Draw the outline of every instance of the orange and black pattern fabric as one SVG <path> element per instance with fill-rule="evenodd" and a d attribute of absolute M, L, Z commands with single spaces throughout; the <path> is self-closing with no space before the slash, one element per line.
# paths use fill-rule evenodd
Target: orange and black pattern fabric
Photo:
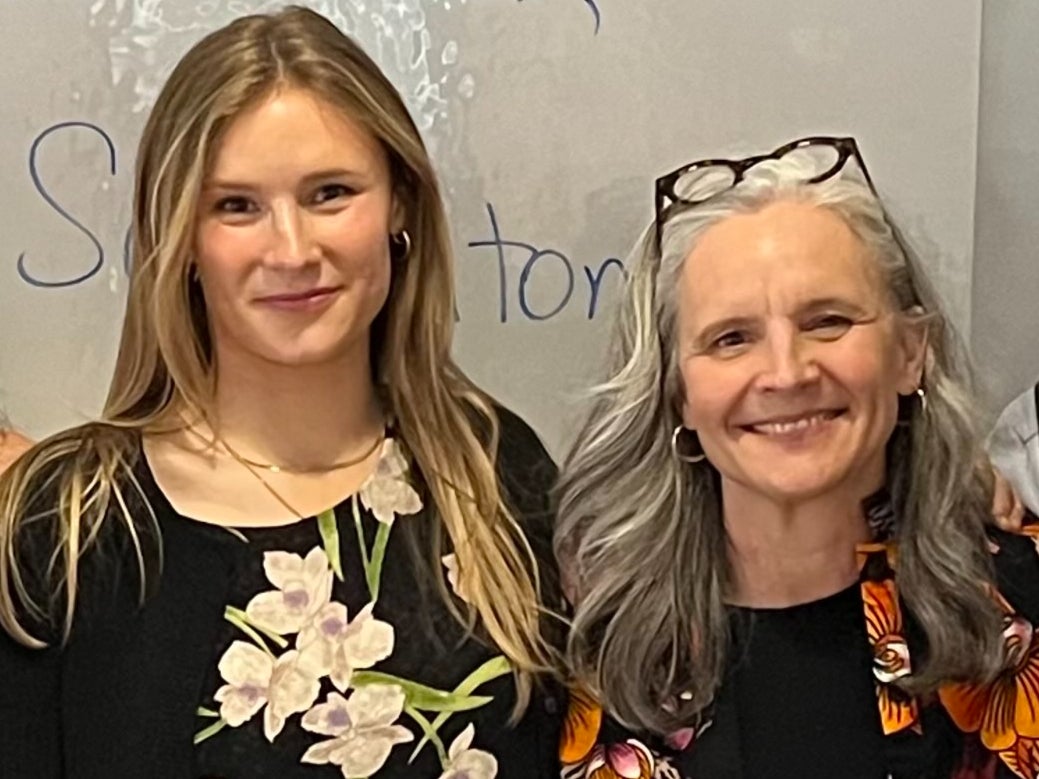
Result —
<path fill-rule="evenodd" d="M 899 685 L 914 673 L 912 648 L 925 643 L 905 613 L 897 591 L 897 547 L 887 542 L 864 544 L 857 550 L 861 574 L 856 597 L 846 601 L 853 609 L 859 601 L 874 690 L 876 740 L 861 742 L 875 744 L 885 775 L 894 779 L 925 776 L 957 779 L 1039 779 L 1039 525 L 1031 525 L 1019 536 L 992 531 L 991 550 L 997 573 L 998 590 L 992 593 L 1003 612 L 1004 671 L 988 684 L 948 684 L 926 699 L 911 697 Z M 739 714 L 708 711 L 700 728 L 684 730 L 665 739 L 638 736 L 616 726 L 591 696 L 574 690 L 560 748 L 564 779 L 757 779 L 757 774 L 740 768 L 739 754 L 756 749 L 756 734 L 741 731 Z M 792 734 L 803 752 L 807 776 L 820 775 L 811 772 L 812 755 L 843 748 L 817 733 Z M 811 689 L 813 668 L 805 664 L 805 699 L 786 702 L 790 708 L 809 706 L 821 695 L 841 697 L 842 689 Z M 699 750 L 707 751 L 711 740 L 711 759 L 700 759 Z M 860 675 L 865 669 L 855 664 L 851 671 Z M 724 683 L 718 703 L 727 696 Z M 847 776 L 857 775 L 849 764 Z"/>

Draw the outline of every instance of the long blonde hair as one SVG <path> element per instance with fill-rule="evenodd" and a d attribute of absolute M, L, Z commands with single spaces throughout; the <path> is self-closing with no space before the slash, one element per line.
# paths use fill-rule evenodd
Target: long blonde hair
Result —
<path fill-rule="evenodd" d="M 499 428 L 490 399 L 463 374 L 450 355 L 455 311 L 451 244 L 439 187 L 424 144 L 397 91 L 362 49 L 319 14 L 294 6 L 274 14 L 243 17 L 204 38 L 182 58 L 162 90 L 143 131 L 137 159 L 133 213 L 133 263 L 129 299 L 115 369 L 101 421 L 61 433 L 42 443 L 0 482 L 0 625 L 27 646 L 42 646 L 26 627 L 24 616 L 42 618 L 58 599 L 64 604 L 60 621 L 67 636 L 75 611 L 78 561 L 108 514 L 117 514 L 129 529 L 144 574 L 145 559 L 126 490 L 140 433 L 174 426 L 177 410 L 190 409 L 210 419 L 215 377 L 211 358 L 205 305 L 189 271 L 197 204 L 206 170 L 221 134 L 235 117 L 282 85 L 304 89 L 344 111 L 380 141 L 389 156 L 394 186 L 413 245 L 406 262 L 395 264 L 389 299 L 373 330 L 373 368 L 401 437 L 423 474 L 439 516 L 432 555 L 437 560 L 446 534 L 453 544 L 472 605 L 468 614 L 454 613 L 472 627 L 478 617 L 486 634 L 514 663 L 525 702 L 533 673 L 551 667 L 552 651 L 541 633 L 537 561 L 506 501 L 494 470 Z M 20 530 L 41 517 L 33 502 L 41 481 L 49 480 L 58 487 L 56 543 L 47 573 L 49 604 L 33 594 L 18 563 Z"/>

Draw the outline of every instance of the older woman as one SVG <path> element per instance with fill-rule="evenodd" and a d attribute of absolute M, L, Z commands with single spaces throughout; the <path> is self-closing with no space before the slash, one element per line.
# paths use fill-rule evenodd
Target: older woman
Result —
<path fill-rule="evenodd" d="M 561 753 L 571 777 L 721 777 L 1035 777 L 1039 768 L 1039 648 L 1031 627 L 1039 617 L 1039 559 L 1030 539 L 987 529 L 993 488 L 988 474 L 975 467 L 982 455 L 961 360 L 938 303 L 880 204 L 852 138 L 810 138 L 754 158 L 694 162 L 657 181 L 657 220 L 632 268 L 613 368 L 566 465 L 562 482 L 557 547 L 576 606 L 569 654 L 577 679 L 591 694 L 575 696 Z"/>

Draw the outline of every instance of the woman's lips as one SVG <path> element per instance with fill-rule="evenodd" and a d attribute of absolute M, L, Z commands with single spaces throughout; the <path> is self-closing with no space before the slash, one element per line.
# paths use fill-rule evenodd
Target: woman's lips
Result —
<path fill-rule="evenodd" d="M 746 431 L 764 435 L 778 436 L 800 434 L 822 425 L 834 419 L 843 414 L 843 410 L 821 410 L 808 412 L 795 416 L 786 416 L 772 420 L 766 420 L 740 426 Z"/>
<path fill-rule="evenodd" d="M 256 299 L 257 304 L 281 310 L 292 311 L 308 311 L 318 309 L 328 305 L 341 291 L 342 287 L 320 287 L 301 292 L 283 293 L 262 296 Z"/>

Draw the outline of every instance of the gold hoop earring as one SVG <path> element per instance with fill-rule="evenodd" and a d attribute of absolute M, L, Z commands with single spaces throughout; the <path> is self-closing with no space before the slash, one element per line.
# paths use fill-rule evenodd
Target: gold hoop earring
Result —
<path fill-rule="evenodd" d="M 402 229 L 399 233 L 391 236 L 391 241 L 395 247 L 399 248 L 404 247 L 399 252 L 396 259 L 400 260 L 404 260 L 408 258 L 411 252 L 412 246 L 412 240 L 409 233 L 406 229 Z"/>
<path fill-rule="evenodd" d="M 702 451 L 697 434 L 694 430 L 689 430 L 682 425 L 675 426 L 675 428 L 671 437 L 671 448 L 673 457 L 677 460 L 681 462 L 693 464 L 701 462 L 706 459 L 706 455 Z M 695 454 L 686 454 L 680 451 L 679 444 L 679 438 L 686 429 L 692 435 L 700 449 L 699 453 Z"/>

